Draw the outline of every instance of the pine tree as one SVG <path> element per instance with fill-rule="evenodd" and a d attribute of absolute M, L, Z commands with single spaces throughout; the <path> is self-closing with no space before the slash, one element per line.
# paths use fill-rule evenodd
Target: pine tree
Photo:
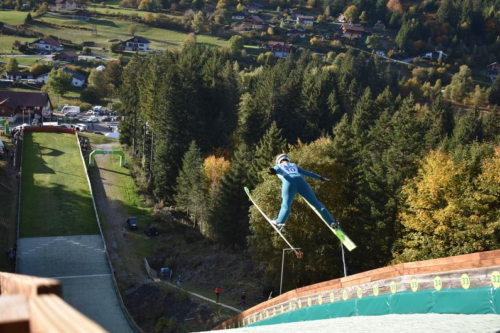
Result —
<path fill-rule="evenodd" d="M 489 97 L 489 102 L 492 104 L 500 105 L 500 75 L 497 75 L 497 76 L 492 86 L 491 87 Z"/>
<path fill-rule="evenodd" d="M 120 142 L 132 146 L 132 154 L 135 156 L 139 149 L 138 140 L 141 132 L 140 128 L 146 124 L 139 124 L 139 93 L 130 93 L 139 91 L 137 78 L 142 67 L 142 62 L 138 55 L 135 55 L 123 70 L 121 82 L 123 82 L 119 90 L 119 96 L 123 106 L 122 112 L 126 115 L 120 124 Z"/>
<path fill-rule="evenodd" d="M 449 126 L 450 125 L 446 123 L 454 118 L 450 119 L 446 116 L 446 108 L 442 105 L 440 97 L 434 101 L 431 109 L 427 113 L 424 120 L 425 124 L 424 125 L 426 129 L 425 138 L 425 145 L 427 150 L 436 149 L 441 143 L 444 139 L 448 137 L 452 134 L 451 130 L 448 130 Z"/>
<path fill-rule="evenodd" d="M 471 143 L 474 141 L 482 142 L 482 126 L 479 109 L 476 106 L 471 109 L 463 116 L 458 116 L 457 124 L 453 132 L 451 147 L 457 148 L 462 145 L 466 145 Z"/>
<path fill-rule="evenodd" d="M 443 0 L 441 3 L 437 12 L 437 18 L 440 23 L 447 23 L 451 25 L 451 27 L 455 27 L 458 21 L 458 13 L 457 9 L 453 0 Z"/>
<path fill-rule="evenodd" d="M 352 124 L 353 128 L 353 132 L 360 145 L 365 145 L 367 136 L 370 129 L 374 124 L 379 115 L 374 114 L 374 105 L 370 88 L 368 86 L 356 105 L 354 112 Z"/>
<path fill-rule="evenodd" d="M 174 198 L 179 208 L 187 212 L 193 221 L 194 225 L 204 221 L 205 214 L 206 186 L 207 183 L 202 172 L 203 161 L 200 150 L 197 146 L 195 141 L 193 141 L 184 156 L 182 162 L 182 168 L 177 179 L 176 194 Z M 206 226 L 200 225 L 200 230 L 206 229 Z"/>
<path fill-rule="evenodd" d="M 264 136 L 259 142 L 256 148 L 254 157 L 251 164 L 249 172 L 249 178 L 252 189 L 254 187 L 263 180 L 262 176 L 263 172 L 267 172 L 267 169 L 272 165 L 277 154 L 284 152 L 286 147 L 286 141 L 282 135 L 282 130 L 278 128 L 274 121 L 271 126 Z"/>
<path fill-rule="evenodd" d="M 484 135 L 484 140 L 487 141 L 493 142 L 497 140 L 499 133 L 500 135 L 500 117 L 499 113 L 498 108 L 497 106 L 494 106 L 491 111 L 489 115 L 487 115 L 483 121 Z"/>
<path fill-rule="evenodd" d="M 211 228 L 215 231 L 216 241 L 223 246 L 237 247 L 244 248 L 246 245 L 246 237 L 249 233 L 248 213 L 249 201 L 242 187 L 249 185 L 247 171 L 251 161 L 251 156 L 245 144 L 240 144 L 237 148 L 232 161 L 232 167 L 229 173 L 224 175 L 219 184 L 218 196 L 215 200 L 215 205 L 211 208 L 209 216 L 209 221 Z"/>

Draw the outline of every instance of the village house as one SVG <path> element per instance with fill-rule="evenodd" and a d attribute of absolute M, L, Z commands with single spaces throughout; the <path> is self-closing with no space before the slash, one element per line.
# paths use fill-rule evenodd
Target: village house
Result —
<path fill-rule="evenodd" d="M 56 10 L 67 11 L 69 11 L 76 10 L 77 6 L 76 2 L 73 0 L 56 0 L 55 3 Z"/>
<path fill-rule="evenodd" d="M 301 24 L 307 26 L 313 26 L 314 22 L 314 17 L 312 16 L 301 15 L 297 15 L 296 18 L 296 22 L 297 24 Z"/>
<path fill-rule="evenodd" d="M 0 119 L 5 119 L 11 122 L 15 121 L 25 112 L 33 113 L 42 116 L 48 116 L 53 109 L 49 95 L 45 93 L 24 92 L 0 91 Z"/>
<path fill-rule="evenodd" d="M 83 87 L 86 83 L 86 76 L 82 74 L 72 70 L 64 66 L 63 71 L 72 75 L 72 85 L 75 87 Z"/>
<path fill-rule="evenodd" d="M 488 65 L 487 66 L 487 70 L 493 72 L 500 73 L 500 63 L 496 62 L 492 63 Z"/>
<path fill-rule="evenodd" d="M 273 53 L 276 57 L 284 57 L 288 56 L 289 53 L 297 51 L 295 46 L 291 44 L 287 44 L 283 42 L 273 41 L 269 41 L 268 44 L 268 50 Z"/>
<path fill-rule="evenodd" d="M 91 13 L 87 10 L 78 10 L 72 14 L 71 17 L 72 19 L 84 21 L 90 21 L 91 17 Z"/>
<path fill-rule="evenodd" d="M 34 42 L 31 44 L 35 49 L 40 50 L 53 52 L 51 51 L 62 51 L 63 49 L 63 45 L 54 39 L 50 38 L 42 38 L 44 39 L 39 39 Z"/>
<path fill-rule="evenodd" d="M 237 12 L 233 13 L 231 17 L 232 17 L 232 20 L 236 20 L 240 21 L 245 19 L 246 14 L 243 12 Z"/>
<path fill-rule="evenodd" d="M 30 72 L 28 71 L 24 72 L 14 71 L 8 71 L 10 72 L 6 72 L 6 79 L 9 80 L 16 81 L 29 80 L 34 79 L 34 75 Z"/>
<path fill-rule="evenodd" d="M 384 23 L 379 20 L 378 19 L 377 23 L 374 24 L 374 28 L 376 29 L 385 30 L 385 28 L 386 28 Z"/>
<path fill-rule="evenodd" d="M 43 74 L 42 74 L 36 77 L 35 79 L 37 83 L 41 84 L 45 84 L 47 83 L 50 72 L 48 72 Z"/>
<path fill-rule="evenodd" d="M 257 16 L 250 16 L 243 21 L 242 26 L 245 30 L 254 30 L 252 29 L 258 30 L 262 30 L 264 27 L 264 20 Z"/>
<path fill-rule="evenodd" d="M 76 63 L 78 60 L 78 56 L 75 52 L 71 51 L 67 51 L 55 55 L 52 57 L 53 61 L 59 61 L 71 63 Z"/>
<path fill-rule="evenodd" d="M 306 34 L 305 30 L 300 28 L 296 28 L 294 29 L 288 29 L 287 32 L 287 37 L 293 37 L 297 36 L 301 38 L 305 38 Z"/>
<path fill-rule="evenodd" d="M 422 58 L 426 59 L 435 60 L 439 60 L 446 59 L 447 55 L 442 51 L 431 51 L 433 52 L 426 53 Z"/>
<path fill-rule="evenodd" d="M 148 51 L 149 49 L 150 41 L 143 37 L 135 36 L 134 37 L 121 43 L 126 51 Z"/>
<path fill-rule="evenodd" d="M 342 37 L 352 39 L 361 37 L 364 31 L 364 30 L 363 26 L 357 25 L 348 24 L 344 24 L 341 26 L 342 32 Z"/>
<path fill-rule="evenodd" d="M 248 12 L 251 13 L 259 13 L 265 7 L 262 4 L 254 2 L 255 3 L 251 3 L 247 8 Z"/>

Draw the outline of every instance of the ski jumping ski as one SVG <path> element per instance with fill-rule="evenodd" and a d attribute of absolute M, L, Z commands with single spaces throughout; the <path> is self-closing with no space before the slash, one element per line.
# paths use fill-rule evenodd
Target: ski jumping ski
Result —
<path fill-rule="evenodd" d="M 262 210 L 256 203 L 247 187 L 243 187 L 250 200 L 253 204 L 266 220 L 281 237 L 287 244 L 295 253 L 296 257 L 299 258 L 299 259 L 303 257 L 303 253 L 293 246 L 290 243 L 284 236 L 281 232 L 271 221 L 271 220 Z"/>
<path fill-rule="evenodd" d="M 324 219 L 318 210 L 313 207 L 308 201 L 304 199 L 304 200 L 311 208 L 320 218 L 327 226 L 338 238 L 345 247 L 350 251 L 354 250 L 357 246 L 344 232 L 341 228 L 337 226 L 337 228 L 332 228 Z"/>

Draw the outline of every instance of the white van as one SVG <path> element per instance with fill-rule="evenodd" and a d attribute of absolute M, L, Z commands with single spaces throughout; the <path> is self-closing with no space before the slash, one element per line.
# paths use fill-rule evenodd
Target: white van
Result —
<path fill-rule="evenodd" d="M 95 115 L 100 114 L 104 114 L 105 111 L 104 110 L 102 106 L 94 106 L 93 110 Z"/>

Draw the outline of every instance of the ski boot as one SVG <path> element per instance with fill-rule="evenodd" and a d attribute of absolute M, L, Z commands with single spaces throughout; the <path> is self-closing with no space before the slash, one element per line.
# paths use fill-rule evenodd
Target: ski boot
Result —
<path fill-rule="evenodd" d="M 271 224 L 275 226 L 278 230 L 278 231 L 282 232 L 281 231 L 285 225 L 285 223 L 279 223 L 275 220 L 271 220 Z"/>

